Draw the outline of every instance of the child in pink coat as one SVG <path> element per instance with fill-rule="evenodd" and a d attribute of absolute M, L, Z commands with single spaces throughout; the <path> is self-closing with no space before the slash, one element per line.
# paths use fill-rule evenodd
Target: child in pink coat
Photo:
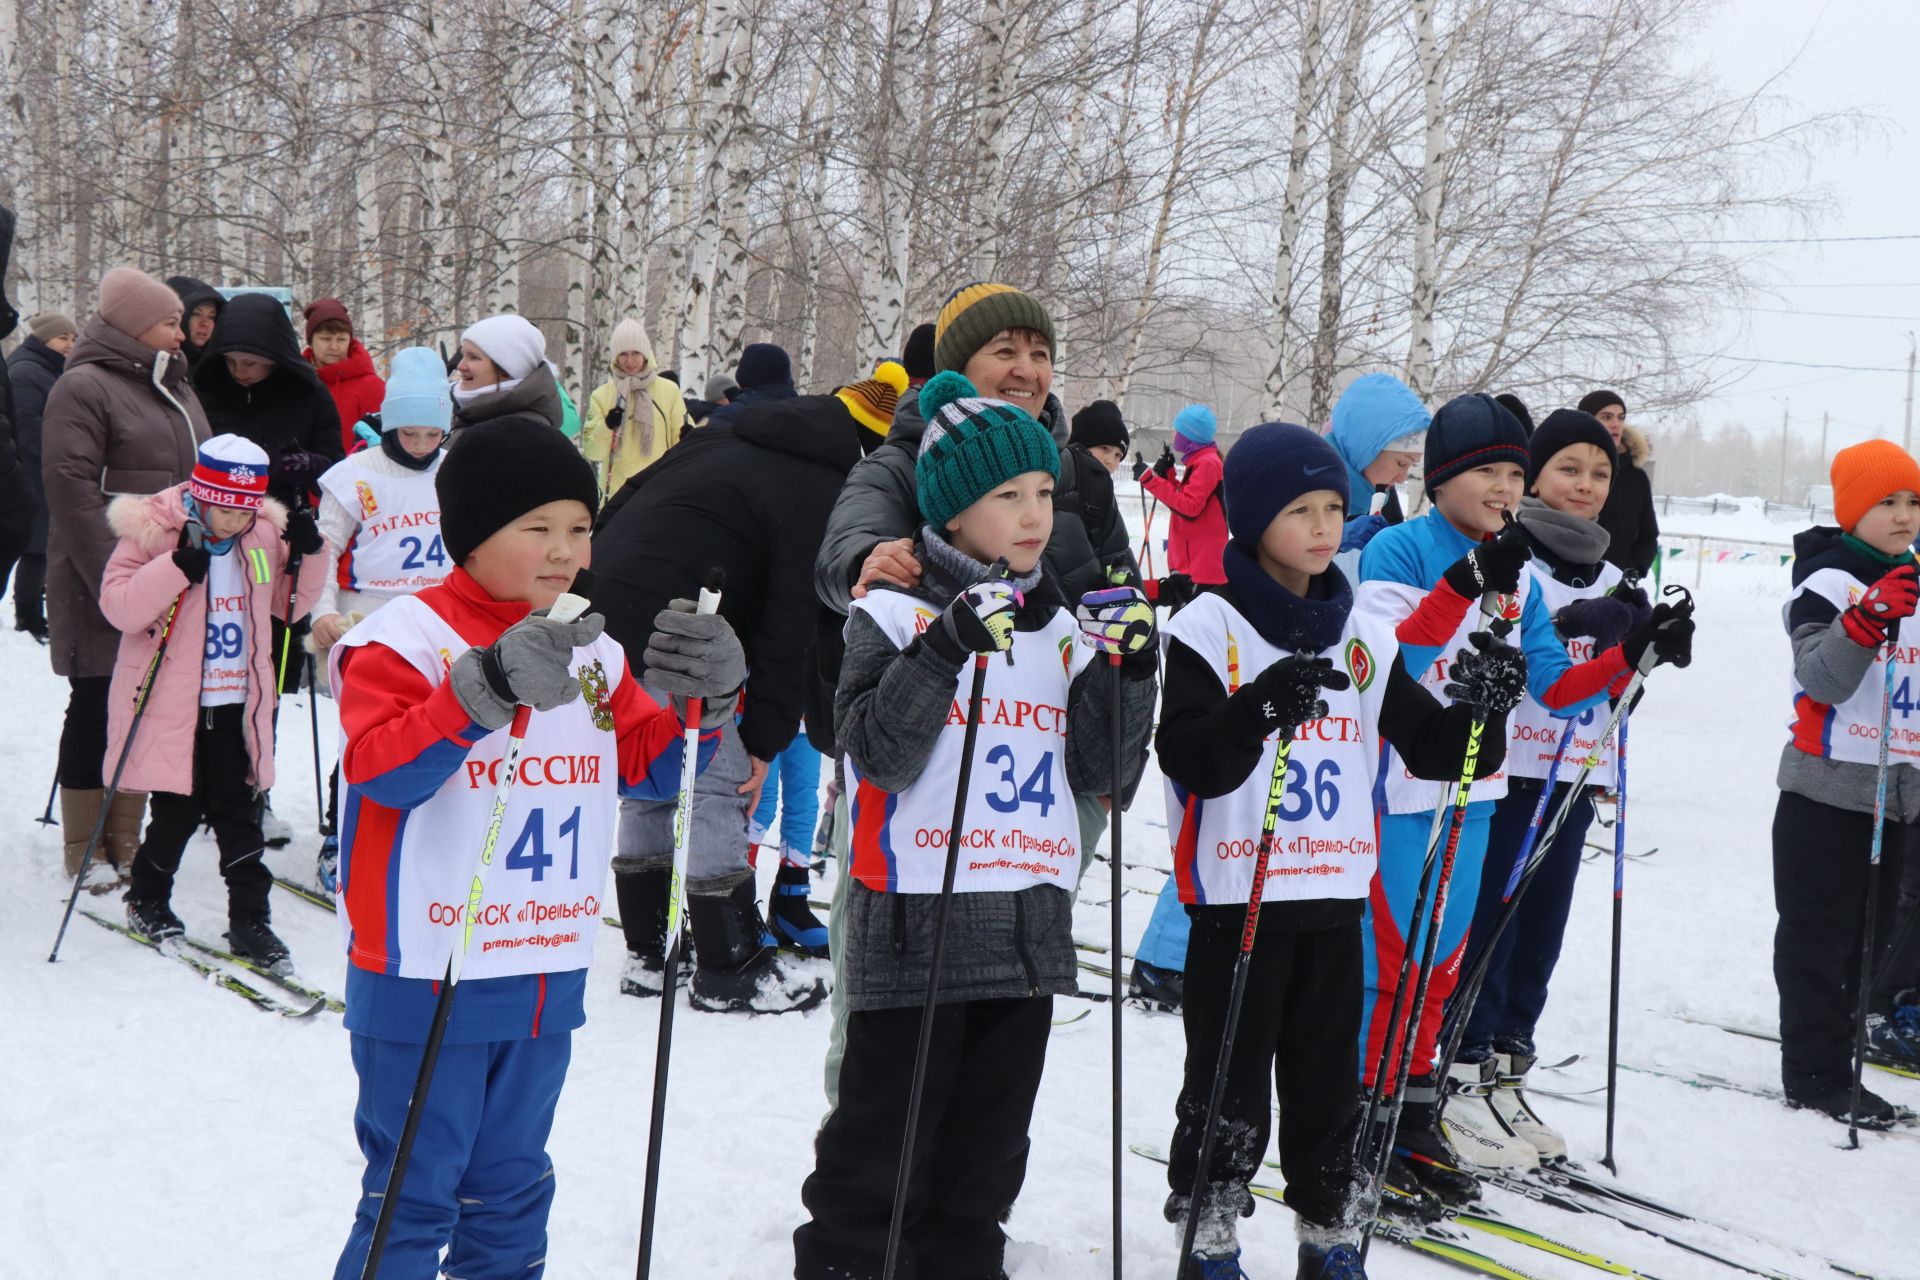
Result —
<path fill-rule="evenodd" d="M 287 560 L 295 548 L 302 554 L 294 618 L 306 614 L 317 597 L 325 574 L 324 542 L 310 514 L 293 513 L 266 496 L 270 460 L 260 447 L 236 435 L 220 435 L 202 445 L 189 481 L 148 496 L 122 495 L 108 507 L 108 522 L 120 540 L 102 575 L 100 606 L 106 619 L 122 632 L 109 701 L 109 761 L 127 752 L 121 787 L 151 792 L 150 824 L 133 862 L 126 902 L 129 926 L 157 943 L 182 935 L 185 927 L 169 907 L 172 883 L 188 841 L 203 821 L 213 828 L 229 893 L 229 945 L 232 951 L 282 973 L 292 970 L 287 949 L 268 927 L 271 874 L 263 864 L 259 796 L 273 783 L 274 664 L 271 620 L 288 616 Z M 135 735 L 129 744 L 136 694 L 165 636 L 169 638 Z"/>

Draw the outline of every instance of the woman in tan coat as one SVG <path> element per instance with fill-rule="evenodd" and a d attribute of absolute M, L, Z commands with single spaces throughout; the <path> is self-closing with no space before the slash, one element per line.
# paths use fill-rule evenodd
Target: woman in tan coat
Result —
<path fill-rule="evenodd" d="M 152 494 L 188 479 L 199 446 L 211 433 L 191 386 L 182 348 L 182 302 L 168 286 L 129 266 L 110 270 L 100 284 L 97 314 L 86 324 L 49 396 L 43 418 L 43 474 L 49 514 L 47 610 L 53 671 L 69 680 L 71 690 L 58 754 L 67 873 L 75 875 L 104 800 L 108 697 L 120 636 L 98 607 L 103 572 L 117 541 L 105 517 L 109 503 L 119 494 Z M 118 796 L 108 816 L 103 856 L 124 875 L 137 848 L 145 795 L 135 792 Z"/>

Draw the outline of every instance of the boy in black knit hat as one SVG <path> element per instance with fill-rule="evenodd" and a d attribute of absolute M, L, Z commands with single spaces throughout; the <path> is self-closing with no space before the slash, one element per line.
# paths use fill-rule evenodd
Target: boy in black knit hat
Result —
<path fill-rule="evenodd" d="M 799 1280 L 865 1280 L 882 1272 L 956 791 L 963 770 L 970 674 L 978 654 L 986 672 L 932 1032 L 931 1056 L 903 1228 L 901 1275 L 972 1280 L 1001 1275 L 1005 1221 L 1024 1179 L 1031 1112 L 1042 1072 L 1054 996 L 1077 990 L 1071 931 L 1071 892 L 1080 871 L 1080 830 L 1072 793 L 1109 789 L 1114 734 L 1128 762 L 1143 756 L 1154 697 L 1153 610 L 1134 587 L 1099 588 L 1078 601 L 1077 622 L 1040 560 L 1050 535 L 1059 453 L 1044 427 L 1015 405 L 979 397 L 958 372 L 933 377 L 919 398 L 928 423 L 916 469 L 918 505 L 926 521 L 913 553 L 927 568 L 920 588 L 875 590 L 853 605 L 834 717 L 851 811 L 842 989 L 850 1011 L 837 1105 L 818 1136 L 816 1167 L 801 1192 L 812 1219 L 794 1233 Z M 1124 725 L 1109 724 L 1113 680 L 1120 680 Z M 1088 646 L 1122 661 L 1091 660 Z"/>
<path fill-rule="evenodd" d="M 1341 543 L 1348 492 L 1348 470 L 1330 443 L 1300 425 L 1267 422 L 1246 432 L 1226 458 L 1223 479 L 1231 536 L 1222 556 L 1226 582 L 1174 615 L 1166 628 L 1167 674 L 1157 749 L 1165 776 L 1175 881 L 1190 920 L 1183 1007 L 1187 1055 L 1169 1164 L 1168 1218 L 1182 1234 L 1199 1172 L 1202 1127 L 1221 1051 L 1228 1005 L 1281 740 L 1292 739 L 1244 998 L 1211 1164 L 1202 1183 L 1191 1273 L 1205 1280 L 1239 1280 L 1238 1219 L 1254 1209 L 1248 1185 L 1266 1148 L 1273 1114 L 1271 1084 L 1280 1081 L 1280 1159 L 1299 1229 L 1298 1276 L 1360 1278 L 1353 1211 L 1359 1187 L 1350 1159 L 1358 1103 L 1356 1053 L 1362 985 L 1361 910 L 1378 859 L 1372 797 L 1384 736 L 1423 777 L 1457 774 L 1475 705 L 1497 726 L 1510 704 L 1499 691 L 1512 651 L 1461 652 L 1452 669 L 1454 706 L 1443 706 L 1400 665 L 1393 631 L 1354 612 L 1352 587 L 1332 561 Z M 1499 767 L 1501 735 L 1493 735 L 1479 762 L 1488 773 Z"/>
<path fill-rule="evenodd" d="M 584 1022 L 583 994 L 605 888 L 617 795 L 671 796 L 679 789 L 686 696 L 705 697 L 699 764 L 709 760 L 745 670 L 740 647 L 723 618 L 665 609 L 646 653 L 646 693 L 595 613 L 569 623 L 543 616 L 587 566 L 596 481 L 590 466 L 561 434 L 502 421 L 467 427 L 437 473 L 443 541 L 457 567 L 443 583 L 394 601 L 343 636 L 330 654 L 342 725 L 340 905 L 349 947 L 346 1024 L 360 1086 L 354 1126 L 367 1162 L 354 1224 L 335 1277 L 361 1275 L 452 949 L 466 948 L 462 972 L 381 1274 L 535 1274 L 544 1258 L 554 1179 L 545 1147 L 570 1054 L 570 1033 Z M 500 860 L 477 871 L 515 710 L 532 707 L 515 786 L 499 829 Z M 479 912 L 469 923 L 465 905 L 476 872 L 484 882 Z"/>

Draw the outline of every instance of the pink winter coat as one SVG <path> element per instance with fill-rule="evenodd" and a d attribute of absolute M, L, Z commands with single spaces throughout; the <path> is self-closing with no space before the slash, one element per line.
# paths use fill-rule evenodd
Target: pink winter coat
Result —
<path fill-rule="evenodd" d="M 171 637 L 119 784 L 126 790 L 192 794 L 194 742 L 202 679 L 207 603 L 205 583 L 193 586 L 170 558 L 186 522 L 183 483 L 148 496 L 124 495 L 111 502 L 106 517 L 119 541 L 103 572 L 100 608 L 107 621 L 122 633 L 112 677 L 106 761 L 117 761 L 132 720 L 134 697 L 157 649 L 170 607 L 179 599 Z M 249 549 L 262 548 L 272 569 L 271 582 L 257 585 L 249 572 L 247 632 L 250 668 L 246 726 L 255 788 L 264 791 L 273 781 L 272 723 L 276 658 L 272 647 L 270 619 L 287 617 L 285 507 L 268 498 L 258 517 L 226 554 L 245 556 Z M 325 578 L 327 556 L 306 556 L 301 565 L 296 618 L 310 610 Z"/>
<path fill-rule="evenodd" d="M 1188 573 L 1197 584 L 1224 584 L 1223 553 L 1229 536 L 1224 505 L 1220 492 L 1223 462 L 1216 446 L 1207 443 L 1187 457 L 1184 478 L 1178 482 L 1149 473 L 1142 478 L 1142 486 L 1172 511 L 1168 536 L 1167 563 L 1171 571 Z"/>

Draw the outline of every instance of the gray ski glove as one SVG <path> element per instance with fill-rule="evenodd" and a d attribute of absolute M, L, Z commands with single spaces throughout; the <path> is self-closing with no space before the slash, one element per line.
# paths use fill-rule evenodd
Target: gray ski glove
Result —
<path fill-rule="evenodd" d="M 593 612 L 571 623 L 550 621 L 544 608 L 504 632 L 489 648 L 472 648 L 454 662 L 449 674 L 456 698 L 474 720 L 491 731 L 509 725 L 517 705 L 524 704 L 540 712 L 563 707 L 581 695 L 580 684 L 572 672 L 575 648 L 595 642 L 604 628 L 604 617 Z"/>
<path fill-rule="evenodd" d="M 718 614 L 699 614 L 693 601 L 677 599 L 657 614 L 644 656 L 643 684 L 671 695 L 675 710 L 685 719 L 685 698 L 703 698 L 702 728 L 710 728 L 728 723 L 747 670 L 744 652 L 729 623 Z"/>

